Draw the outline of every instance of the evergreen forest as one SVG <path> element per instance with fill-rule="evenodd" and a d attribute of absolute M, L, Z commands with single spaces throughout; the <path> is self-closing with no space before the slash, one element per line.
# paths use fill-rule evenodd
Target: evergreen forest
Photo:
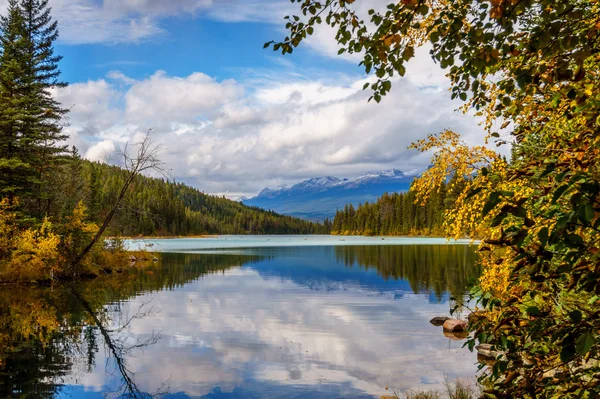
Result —
<path fill-rule="evenodd" d="M 441 188 L 423 203 L 417 202 L 416 194 L 412 189 L 404 193 L 385 193 L 376 202 L 360 204 L 357 208 L 350 204 L 345 206 L 343 210 L 338 210 L 332 224 L 332 234 L 349 235 L 360 235 L 371 236 L 375 235 L 408 236 L 422 235 L 427 236 L 444 236 L 444 212 L 452 208 L 456 197 L 453 190 L 449 192 L 446 184 L 442 184 Z"/>

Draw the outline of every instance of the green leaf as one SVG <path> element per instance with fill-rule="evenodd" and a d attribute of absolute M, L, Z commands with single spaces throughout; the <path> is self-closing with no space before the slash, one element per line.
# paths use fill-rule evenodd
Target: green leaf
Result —
<path fill-rule="evenodd" d="M 417 9 L 416 12 L 422 15 L 426 15 L 429 11 L 429 7 L 425 4 L 421 4 Z"/>
<path fill-rule="evenodd" d="M 552 204 L 555 204 L 558 200 L 567 190 L 570 186 L 567 184 L 565 184 L 556 189 L 552 199 Z"/>
<path fill-rule="evenodd" d="M 480 187 L 476 187 L 478 188 L 471 189 L 468 194 L 467 193 L 466 199 L 468 199 L 472 197 L 480 192 L 481 192 L 482 188 Z"/>
<path fill-rule="evenodd" d="M 577 338 L 576 343 L 576 347 L 577 353 L 581 355 L 581 356 L 585 356 L 596 343 L 596 340 L 592 333 L 588 331 L 583 334 Z"/>
<path fill-rule="evenodd" d="M 551 163 L 547 165 L 545 169 L 540 176 L 540 178 L 545 176 L 552 172 L 556 167 L 556 163 Z"/>
<path fill-rule="evenodd" d="M 566 238 L 567 241 L 577 246 L 582 246 L 584 245 L 584 241 L 581 236 L 580 236 L 576 234 L 572 233 L 573 234 L 569 234 Z"/>
<path fill-rule="evenodd" d="M 526 309 L 526 312 L 531 316 L 532 316 L 536 317 L 540 315 L 540 313 L 541 313 L 539 308 L 535 306 L 531 306 Z"/>
<path fill-rule="evenodd" d="M 580 221 L 585 224 L 589 224 L 593 220 L 595 213 L 595 212 L 591 203 L 587 203 L 585 204 L 579 208 L 579 212 L 578 216 Z"/>
<path fill-rule="evenodd" d="M 495 227 L 499 226 L 506 217 L 507 215 L 508 217 L 507 213 L 502 212 L 495 216 L 494 218 L 491 222 L 490 225 L 491 227 Z"/>
<path fill-rule="evenodd" d="M 562 349 L 560 353 L 560 358 L 563 363 L 567 363 L 568 362 L 572 359 L 576 352 L 575 353 L 575 348 L 570 344 L 566 344 Z"/>
<path fill-rule="evenodd" d="M 488 200 L 484 206 L 482 212 L 482 216 L 486 216 L 492 209 L 496 207 L 500 201 L 500 196 L 498 192 L 493 192 L 488 199 Z"/>
<path fill-rule="evenodd" d="M 521 205 L 510 210 L 510 213 L 519 218 L 524 218 L 527 216 L 527 212 L 526 211 Z"/>
<path fill-rule="evenodd" d="M 546 244 L 548 240 L 549 236 L 549 231 L 548 227 L 543 227 L 538 233 L 538 237 L 539 241 L 543 244 Z"/>

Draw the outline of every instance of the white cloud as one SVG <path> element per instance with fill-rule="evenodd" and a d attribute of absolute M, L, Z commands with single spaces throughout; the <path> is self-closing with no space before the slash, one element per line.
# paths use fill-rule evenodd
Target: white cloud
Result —
<path fill-rule="evenodd" d="M 229 22 L 257 21 L 266 22 L 280 21 L 290 6 L 278 0 L 133 0 L 50 0 L 54 18 L 59 21 L 60 41 L 67 44 L 126 43 L 136 43 L 167 34 L 161 25 L 165 17 L 190 15 L 194 17 L 202 17 Z M 7 0 L 0 0 L 0 10 L 6 10 Z"/>
<path fill-rule="evenodd" d="M 153 393 L 162 383 L 167 382 L 172 392 L 181 392 L 194 397 L 207 395 L 218 385 L 225 393 L 246 384 L 250 378 L 254 384 L 288 384 L 307 389 L 328 384 L 350 386 L 359 394 L 378 396 L 385 392 L 385 386 L 402 389 L 435 388 L 447 378 L 472 378 L 476 371 L 475 355 L 463 348 L 461 342 L 448 341 L 437 328 L 427 322 L 434 315 L 448 313 L 448 304 L 425 304 L 426 298 L 406 292 L 400 301 L 392 299 L 397 292 L 388 288 L 381 292 L 347 282 L 323 281 L 323 287 L 309 287 L 277 275 L 271 279 L 248 266 L 210 275 L 177 290 L 163 291 L 153 294 L 152 303 L 161 310 L 150 316 L 132 320 L 127 332 L 143 340 L 150 331 L 161 330 L 161 340 L 127 358 L 128 365 L 135 374 L 135 381 L 142 390 Z M 96 367 L 78 383 L 93 389 L 106 373 L 105 360 L 101 350 L 96 357 Z M 134 310 L 148 301 L 150 294 L 132 299 L 125 305 Z M 72 383 L 73 376 L 67 376 L 66 384 Z M 156 359 L 161 359 L 161 367 L 156 367 Z M 286 392 L 285 386 L 276 392 Z M 299 256 L 297 262 L 306 261 Z"/>
<path fill-rule="evenodd" d="M 194 73 L 185 78 L 169 77 L 163 71 L 158 71 L 149 78 L 132 85 L 125 97 L 127 116 L 131 121 L 149 123 L 158 123 L 174 121 L 194 121 L 206 113 L 217 109 L 226 103 L 236 99 L 243 93 L 243 89 L 233 80 L 226 80 L 221 83 L 202 73 Z"/>
<path fill-rule="evenodd" d="M 107 75 L 107 78 L 124 84 L 127 85 L 131 85 L 137 82 L 137 80 L 131 78 L 126 76 L 122 72 L 114 70 L 115 71 L 109 71 Z"/>
<path fill-rule="evenodd" d="M 411 142 L 449 127 L 463 134 L 468 143 L 483 143 L 483 135 L 474 118 L 455 113 L 458 103 L 449 100 L 449 94 L 445 89 L 423 86 L 406 78 L 396 81 L 390 94 L 379 104 L 367 102 L 370 92 L 361 90 L 365 78 L 323 74 L 323 81 L 281 75 L 281 81 L 273 74 L 269 80 L 238 82 L 230 80 L 218 81 L 200 72 L 183 77 L 173 77 L 159 71 L 143 80 L 135 81 L 119 72 L 110 73 L 110 79 L 74 84 L 56 95 L 67 107 L 72 105 L 71 124 L 67 130 L 71 137 L 71 142 L 90 158 L 99 159 L 109 152 L 108 141 L 121 145 L 135 135 L 153 128 L 154 139 L 164 147 L 163 158 L 171 169 L 171 176 L 208 192 L 236 197 L 253 195 L 266 186 L 294 183 L 305 178 L 327 175 L 350 177 L 369 171 L 397 168 L 407 171 L 427 167 L 430 156 L 405 149 Z"/>
<path fill-rule="evenodd" d="M 89 148 L 85 154 L 85 157 L 93 161 L 98 161 L 105 162 L 109 160 L 110 156 L 114 154 L 117 148 L 114 142 L 110 140 L 105 140 L 93 145 Z"/>

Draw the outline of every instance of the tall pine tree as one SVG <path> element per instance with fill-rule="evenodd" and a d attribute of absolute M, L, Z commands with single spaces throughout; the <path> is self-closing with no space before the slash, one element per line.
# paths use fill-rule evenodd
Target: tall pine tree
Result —
<path fill-rule="evenodd" d="M 30 144 L 23 132 L 23 124 L 27 118 L 25 105 L 28 100 L 26 93 L 24 79 L 27 62 L 26 58 L 28 45 L 25 32 L 25 22 L 17 0 L 9 0 L 7 15 L 0 17 L 0 195 L 9 198 L 12 203 L 14 196 L 31 196 L 35 182 L 35 172 L 32 166 L 27 161 L 26 151 Z"/>
<path fill-rule="evenodd" d="M 54 88 L 65 87 L 66 83 L 59 80 L 60 74 L 58 64 L 62 58 L 54 53 L 53 43 L 58 37 L 58 25 L 51 17 L 51 9 L 48 5 L 48 0 L 21 0 L 20 4 L 23 15 L 24 25 L 24 32 L 27 45 L 27 63 L 24 76 L 28 98 L 27 107 L 27 118 L 24 122 L 24 133 L 31 141 L 28 154 L 29 160 L 36 170 L 38 182 L 34 195 L 37 202 L 35 209 L 35 213 L 40 216 L 49 211 L 43 205 L 51 188 L 48 184 L 47 176 L 55 165 L 60 156 L 65 154 L 67 146 L 59 144 L 68 137 L 62 133 L 62 120 L 67 111 L 53 98 L 51 90 Z"/>
<path fill-rule="evenodd" d="M 0 19 L 0 169 L 4 172 L 0 182 L 0 194 L 12 197 L 16 195 L 22 196 L 27 209 L 35 216 L 40 217 L 47 212 L 43 204 L 49 189 L 44 183 L 47 174 L 67 148 L 59 144 L 67 138 L 62 132 L 61 120 L 67 111 L 53 98 L 51 89 L 67 85 L 59 80 L 60 72 L 57 65 L 61 58 L 54 54 L 53 44 L 58 36 L 57 23 L 51 19 L 48 0 L 9 0 L 8 13 Z"/>

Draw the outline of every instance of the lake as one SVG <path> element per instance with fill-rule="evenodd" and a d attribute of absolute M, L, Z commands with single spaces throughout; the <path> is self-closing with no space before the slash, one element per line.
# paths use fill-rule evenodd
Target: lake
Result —
<path fill-rule="evenodd" d="M 122 273 L 71 286 L 44 288 L 0 288 L 0 396 L 92 398 L 112 397 L 221 398 L 377 398 L 393 390 L 436 389 L 445 379 L 474 378 L 477 370 L 475 354 L 462 347 L 463 342 L 444 336 L 441 329 L 428 323 L 432 317 L 447 315 L 454 302 L 451 298 L 462 298 L 481 271 L 475 266 L 475 247 L 436 239 L 321 237 L 317 236 L 275 237 L 226 236 L 215 238 L 129 241 L 130 248 L 146 247 L 161 253 L 159 262 L 139 264 Z"/>

